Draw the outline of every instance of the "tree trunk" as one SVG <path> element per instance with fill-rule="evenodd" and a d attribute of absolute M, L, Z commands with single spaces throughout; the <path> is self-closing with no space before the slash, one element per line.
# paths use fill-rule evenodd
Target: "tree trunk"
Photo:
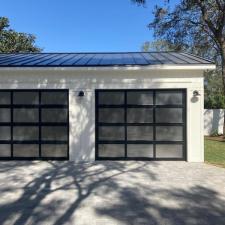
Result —
<path fill-rule="evenodd" d="M 222 46 L 222 60 L 221 64 L 222 68 L 222 74 L 223 88 L 223 93 L 225 97 L 225 42 Z M 223 130 L 223 134 L 225 138 L 225 108 L 224 111 L 224 119 Z"/>

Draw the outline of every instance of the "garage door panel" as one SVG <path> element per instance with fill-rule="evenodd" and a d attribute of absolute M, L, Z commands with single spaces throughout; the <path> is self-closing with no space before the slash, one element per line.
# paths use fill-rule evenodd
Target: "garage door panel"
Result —
<path fill-rule="evenodd" d="M 153 105 L 153 93 L 148 91 L 135 91 L 129 92 L 128 90 L 127 95 L 127 104 L 130 105 Z"/>
<path fill-rule="evenodd" d="M 69 127 L 68 94 L 68 90 L 1 90 L 0 93 L 0 159 L 55 159 L 68 159 L 69 150 L 69 132 L 68 125 Z"/>
<path fill-rule="evenodd" d="M 10 116 L 11 111 L 10 108 L 0 108 L 0 122 L 10 122 L 11 120 L 11 114 Z"/>
<path fill-rule="evenodd" d="M 181 108 L 156 108 L 156 114 L 155 112 L 156 118 L 156 123 L 182 123 L 183 121 L 183 109 Z"/>
<path fill-rule="evenodd" d="M 43 144 L 42 147 L 41 151 L 42 153 L 42 157 L 67 157 L 67 149 L 68 151 L 67 145 L 63 144 Z"/>
<path fill-rule="evenodd" d="M 183 141 L 183 127 L 181 126 L 157 126 L 156 129 L 156 140 L 159 141 Z"/>
<path fill-rule="evenodd" d="M 149 141 L 153 140 L 153 127 L 151 126 L 128 126 L 127 129 L 127 138 L 128 142 L 130 140 L 137 140 L 137 141 L 141 140 L 145 140 Z"/>
<path fill-rule="evenodd" d="M 67 105 L 68 103 L 68 93 L 64 91 L 46 91 L 41 92 L 41 104 L 46 105 Z"/>
<path fill-rule="evenodd" d="M 11 127 L 9 126 L 0 126 L 0 140 L 2 141 L 6 141 L 11 139 Z"/>
<path fill-rule="evenodd" d="M 0 94 L 0 105 L 10 105 L 11 103 L 11 93 L 6 91 L 1 91 Z"/>
<path fill-rule="evenodd" d="M 0 157 L 11 157 L 11 145 L 9 144 L 0 144 Z"/>
<path fill-rule="evenodd" d="M 155 102 L 156 100 L 156 105 L 182 105 L 183 103 L 183 93 L 179 92 L 163 91 L 164 92 L 158 91 L 156 91 L 156 97 Z"/>
<path fill-rule="evenodd" d="M 157 144 L 156 147 L 156 158 L 182 158 L 183 156 L 183 145 L 179 144 Z"/>
<path fill-rule="evenodd" d="M 39 127 L 35 126 L 14 126 L 13 129 L 13 140 L 16 141 L 38 141 L 39 139 Z"/>
<path fill-rule="evenodd" d="M 124 118 L 125 112 L 126 111 L 122 108 L 101 108 L 100 110 L 99 108 L 98 117 L 98 121 L 101 123 L 124 123 L 125 121 L 125 116 Z"/>
<path fill-rule="evenodd" d="M 111 158 L 116 159 L 151 159 L 155 160 L 160 159 L 172 159 L 183 160 L 186 158 L 185 151 L 186 139 L 185 135 L 186 119 L 186 94 L 185 90 L 178 89 L 174 90 L 158 89 L 154 90 L 96 90 L 96 122 L 97 130 L 96 137 L 96 159 L 103 159 Z"/>
<path fill-rule="evenodd" d="M 39 111 L 38 109 L 26 108 L 14 108 L 13 111 L 13 121 L 19 123 L 38 123 L 39 121 Z"/>
<path fill-rule="evenodd" d="M 39 94 L 38 92 L 30 91 L 15 91 L 13 94 L 13 104 L 18 105 L 38 105 L 39 103 Z"/>
<path fill-rule="evenodd" d="M 41 110 L 41 114 L 42 122 L 57 123 L 66 123 L 67 121 L 68 116 L 68 112 L 67 109 L 59 108 L 55 109 L 53 108 L 47 109 L 45 108 Z"/>
<path fill-rule="evenodd" d="M 132 157 L 136 158 L 141 157 L 139 158 L 143 157 L 152 158 L 154 155 L 153 144 L 128 144 L 127 147 L 127 157 Z"/>
<path fill-rule="evenodd" d="M 108 91 L 110 92 L 105 92 L 99 93 L 98 99 L 98 103 L 101 105 L 123 105 L 125 101 L 125 97 L 124 92 L 119 92 L 111 91 L 113 92 Z"/>
<path fill-rule="evenodd" d="M 125 128 L 122 126 L 101 126 L 100 125 L 98 134 L 99 136 L 99 140 L 104 140 L 108 141 L 111 140 L 118 141 L 123 140 L 121 141 L 125 140 Z"/>
<path fill-rule="evenodd" d="M 13 149 L 13 156 L 16 157 L 38 157 L 39 155 L 39 145 L 31 144 L 14 144 L 13 147 L 14 151 Z"/>
<path fill-rule="evenodd" d="M 47 141 L 67 141 L 68 137 L 67 127 L 61 126 L 42 126 L 41 130 L 41 134 L 42 140 Z"/>
<path fill-rule="evenodd" d="M 130 123 L 152 123 L 153 121 L 153 109 L 151 108 L 127 108 L 127 122 Z"/>
<path fill-rule="evenodd" d="M 99 157 L 107 157 L 111 158 L 116 157 L 125 157 L 125 145 L 123 144 L 99 144 L 98 149 L 98 153 Z"/>

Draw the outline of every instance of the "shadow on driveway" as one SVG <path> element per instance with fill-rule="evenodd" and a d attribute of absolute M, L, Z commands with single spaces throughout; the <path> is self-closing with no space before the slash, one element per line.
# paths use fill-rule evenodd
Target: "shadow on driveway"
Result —
<path fill-rule="evenodd" d="M 135 225 L 144 224 L 149 225 L 153 224 L 166 225 L 190 225 L 194 224 L 204 225 L 208 224 L 217 225 L 221 225 L 225 224 L 225 202 L 215 190 L 199 185 L 194 185 L 190 188 L 170 187 L 172 181 L 176 187 L 176 181 L 166 180 L 166 177 L 160 177 L 160 169 L 161 165 L 156 162 L 103 162 L 74 164 L 73 162 L 9 162 L 0 164 L 0 168 L 1 182 L 0 191 L 2 198 L 0 201 L 0 224 L 20 225 L 29 224 L 52 224 L 56 225 L 67 224 L 97 224 L 114 224 Z"/>

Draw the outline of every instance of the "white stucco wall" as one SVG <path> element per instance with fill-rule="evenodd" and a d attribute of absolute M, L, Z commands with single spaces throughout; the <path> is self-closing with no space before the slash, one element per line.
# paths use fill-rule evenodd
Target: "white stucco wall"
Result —
<path fill-rule="evenodd" d="M 204 112 L 204 135 L 210 135 L 215 132 L 217 132 L 219 134 L 223 134 L 224 115 L 225 110 L 223 109 L 205 109 Z"/>
<path fill-rule="evenodd" d="M 105 89 L 109 88 L 114 89 L 145 88 L 183 88 L 187 89 L 187 160 L 190 162 L 200 162 L 204 161 L 204 155 L 203 136 L 204 132 L 203 113 L 203 104 L 204 100 L 203 85 L 203 70 L 160 70 L 156 69 L 148 70 L 139 70 L 119 69 L 109 70 L 105 69 L 101 70 L 96 69 L 89 70 L 87 69 L 75 70 L 67 68 L 65 69 L 37 69 L 0 70 L 0 89 L 17 89 L 58 88 L 64 88 L 69 89 L 69 100 L 70 104 L 69 108 L 70 118 L 70 160 L 79 161 L 91 161 L 95 160 L 95 89 Z M 202 96 L 193 99 L 193 90 L 198 90 Z M 82 98 L 77 97 L 78 91 L 85 90 L 85 96 Z"/>

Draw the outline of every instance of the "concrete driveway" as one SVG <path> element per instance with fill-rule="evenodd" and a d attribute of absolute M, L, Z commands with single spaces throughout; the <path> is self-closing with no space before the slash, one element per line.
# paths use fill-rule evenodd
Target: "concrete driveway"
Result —
<path fill-rule="evenodd" d="M 0 162 L 0 224 L 19 225 L 31 224 L 58 225 L 64 224 L 81 225 L 109 225 L 113 224 L 118 225 L 122 224 L 127 225 L 140 225 L 144 224 L 149 225 L 204 225 L 208 224 L 217 225 L 221 225 L 225 224 L 225 169 L 212 166 L 201 163 L 171 162 L 103 162 L 75 164 L 71 162 L 37 162 L 13 161 L 11 162 Z"/>

